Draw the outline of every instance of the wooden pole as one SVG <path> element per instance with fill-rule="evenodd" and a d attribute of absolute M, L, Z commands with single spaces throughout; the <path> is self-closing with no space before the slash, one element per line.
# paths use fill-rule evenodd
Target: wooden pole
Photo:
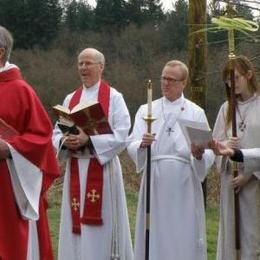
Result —
<path fill-rule="evenodd" d="M 231 103 L 232 127 L 232 135 L 233 137 L 237 137 L 236 115 L 236 110 L 237 104 L 235 92 L 235 80 L 234 63 L 235 57 L 236 59 L 235 52 L 235 46 L 234 31 L 235 30 L 232 29 L 228 30 L 229 54 L 229 75 L 231 87 Z M 235 224 L 234 222 L 235 228 L 235 244 L 236 256 L 236 260 L 240 260 L 241 259 L 240 254 L 240 230 L 239 201 L 239 194 L 235 192 L 235 188 L 234 190 L 234 216 Z M 236 162 L 234 162 L 233 165 L 233 176 L 234 178 L 238 176 L 238 166 Z"/>

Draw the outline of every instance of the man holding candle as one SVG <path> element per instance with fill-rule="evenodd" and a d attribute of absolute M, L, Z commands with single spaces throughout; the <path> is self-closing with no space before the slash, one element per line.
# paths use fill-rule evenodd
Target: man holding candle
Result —
<path fill-rule="evenodd" d="M 151 146 L 151 184 L 150 221 L 150 243 L 149 260 L 166 259 L 197 260 L 203 260 L 207 258 L 206 249 L 205 224 L 203 194 L 201 184 L 214 160 L 213 152 L 194 145 L 189 147 L 178 123 L 178 119 L 186 119 L 198 122 L 207 122 L 204 110 L 184 97 L 183 92 L 188 80 L 188 67 L 183 63 L 174 59 L 166 63 L 161 73 L 161 88 L 163 97 L 151 102 L 151 90 L 148 90 L 148 104 L 141 106 L 136 114 L 134 127 L 130 138 L 131 142 L 128 148 L 128 152 L 136 164 L 137 172 L 144 172 L 140 191 L 137 216 L 135 243 L 135 260 L 143 260 L 145 253 L 145 216 L 146 164 L 146 147 Z M 144 119 L 151 110 L 150 116 L 156 119 L 152 125 L 152 134 L 147 132 L 147 126 Z"/>

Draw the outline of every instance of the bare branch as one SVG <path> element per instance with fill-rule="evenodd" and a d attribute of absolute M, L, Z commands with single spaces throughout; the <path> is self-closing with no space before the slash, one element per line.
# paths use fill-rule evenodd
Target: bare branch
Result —
<path fill-rule="evenodd" d="M 248 4 L 259 4 L 259 2 L 257 1 L 251 0 L 253 1 L 245 0 L 241 0 L 241 2 L 248 3 L 246 4 L 244 4 L 231 1 L 227 0 L 219 0 L 219 2 L 225 3 L 229 4 L 228 3 L 234 4 L 235 6 L 248 7 L 248 8 L 253 10 L 260 11 L 260 8 L 259 8 L 249 5 Z"/>

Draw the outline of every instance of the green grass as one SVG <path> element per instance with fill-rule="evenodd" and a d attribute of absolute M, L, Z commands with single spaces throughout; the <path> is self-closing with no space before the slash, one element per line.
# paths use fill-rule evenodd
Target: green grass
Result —
<path fill-rule="evenodd" d="M 216 258 L 216 250 L 217 242 L 218 224 L 218 212 L 217 208 L 215 208 L 207 207 L 206 212 L 206 218 L 207 236 L 207 244 L 208 260 L 215 260 Z"/>
<path fill-rule="evenodd" d="M 60 204 L 61 198 L 60 199 L 61 189 L 59 188 L 57 189 L 53 189 L 50 194 L 49 198 L 50 202 L 50 207 L 48 212 L 51 232 L 52 239 L 55 256 L 57 255 L 58 240 L 59 230 L 60 208 Z M 218 210 L 209 206 L 206 211 L 207 221 L 207 232 L 208 260 L 215 260 L 216 254 L 217 228 L 218 230 Z M 134 236 L 135 223 L 135 219 L 137 203 L 138 194 L 127 189 L 126 192 L 128 208 L 130 225 L 132 237 Z"/>

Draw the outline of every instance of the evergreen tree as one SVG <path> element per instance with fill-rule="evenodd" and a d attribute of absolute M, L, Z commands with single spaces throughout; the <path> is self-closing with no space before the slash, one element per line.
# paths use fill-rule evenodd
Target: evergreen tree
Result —
<path fill-rule="evenodd" d="M 139 27 L 143 25 L 145 21 L 142 10 L 143 10 L 144 6 L 144 0 L 129 0 L 126 11 L 127 11 L 127 13 L 126 15 L 130 23 L 134 23 Z"/>
<path fill-rule="evenodd" d="M 90 6 L 85 0 L 81 0 L 79 1 L 73 0 L 66 6 L 65 11 L 65 19 L 64 17 L 65 22 L 65 26 L 71 31 L 80 31 L 89 30 L 93 29 L 94 25 L 94 12 Z"/>
<path fill-rule="evenodd" d="M 59 25 L 61 17 L 62 11 L 58 0 L 22 0 L 24 1 L 16 0 L 0 0 L 1 11 L 0 12 L 0 23 L 5 26 L 14 34 L 15 38 L 16 47 L 25 49 L 32 48 L 37 46 L 42 47 L 48 47 L 51 41 L 57 34 L 59 29 Z"/>
<path fill-rule="evenodd" d="M 252 12 L 252 11 L 248 5 L 243 3 L 243 4 L 238 0 L 235 1 L 236 5 L 236 8 L 238 15 L 244 18 L 249 20 L 253 20 L 254 16 Z"/>
<path fill-rule="evenodd" d="M 162 9 L 162 4 L 160 0 L 144 0 L 144 6 L 143 11 L 145 19 L 145 23 L 154 23 L 154 25 L 158 25 L 163 20 L 164 16 Z"/>
<path fill-rule="evenodd" d="M 129 21 L 138 25 L 139 27 L 145 24 L 151 23 L 155 25 L 159 25 L 163 20 L 164 18 L 164 14 L 162 9 L 162 5 L 159 0 L 129 0 L 128 7 L 128 15 Z"/>
<path fill-rule="evenodd" d="M 126 2 L 123 0 L 97 0 L 97 5 L 95 11 L 95 23 L 98 30 L 104 30 L 110 32 L 108 33 L 120 32 L 122 28 L 123 28 L 127 25 L 128 21 L 126 15 Z"/>
<path fill-rule="evenodd" d="M 187 47 L 188 31 L 188 3 L 184 0 L 179 0 L 175 3 L 174 8 L 176 10 L 174 10 L 168 13 L 167 14 L 166 20 L 164 24 L 163 31 L 163 37 L 167 47 L 171 49 L 176 48 L 180 50 L 185 48 Z"/>

